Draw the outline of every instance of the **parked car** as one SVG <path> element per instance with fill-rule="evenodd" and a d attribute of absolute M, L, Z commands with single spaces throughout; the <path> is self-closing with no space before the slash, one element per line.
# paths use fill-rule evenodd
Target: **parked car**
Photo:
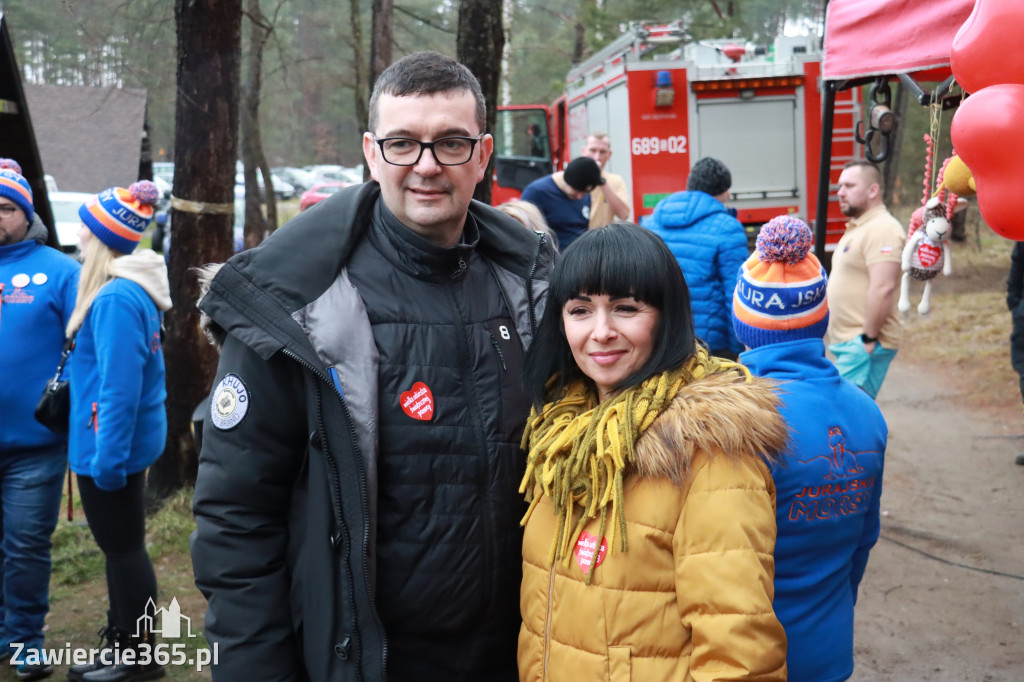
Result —
<path fill-rule="evenodd" d="M 284 200 L 294 198 L 298 193 L 295 186 L 278 176 L 272 174 L 271 176 L 274 188 L 274 193 L 277 199 Z M 257 183 L 262 196 L 265 190 L 265 186 L 262 173 L 257 172 Z M 236 187 L 244 187 L 244 173 L 238 171 L 235 177 Z"/>
<path fill-rule="evenodd" d="M 271 172 L 275 178 L 280 177 L 285 181 L 293 185 L 298 193 L 305 192 L 319 181 L 316 174 L 302 168 L 292 167 L 273 167 Z"/>
<path fill-rule="evenodd" d="M 354 183 L 344 182 L 329 182 L 315 185 L 301 196 L 299 206 L 300 211 L 304 211 L 310 207 L 323 200 L 342 189 L 349 186 Z"/>
<path fill-rule="evenodd" d="M 63 192 L 57 191 L 48 193 L 58 239 L 64 251 L 73 254 L 77 253 L 79 249 L 79 238 L 78 233 L 81 223 L 78 213 L 80 207 L 94 196 L 90 193 L 76 192 Z"/>
<path fill-rule="evenodd" d="M 346 167 L 338 165 L 314 165 L 312 166 L 307 166 L 306 170 L 312 172 L 317 176 L 319 182 L 343 182 L 351 184 L 357 184 L 363 182 L 363 169 L 362 165 L 351 167 Z"/>
<path fill-rule="evenodd" d="M 174 163 L 170 162 L 152 162 L 154 181 L 159 178 L 165 181 L 169 185 L 173 185 L 174 167 Z"/>
<path fill-rule="evenodd" d="M 157 205 L 160 208 L 165 208 L 167 204 L 169 204 L 172 194 L 172 186 L 171 182 L 160 176 L 154 174 L 153 181 L 157 187 L 160 194 L 160 198 Z"/>

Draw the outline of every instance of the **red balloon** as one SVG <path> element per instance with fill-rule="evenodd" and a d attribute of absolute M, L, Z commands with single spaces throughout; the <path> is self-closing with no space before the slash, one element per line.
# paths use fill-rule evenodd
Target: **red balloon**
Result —
<path fill-rule="evenodd" d="M 1024 84 L 1024 51 L 1019 44 L 1024 33 L 1024 2 L 1020 0 L 977 0 L 972 13 L 958 31 L 952 43 L 950 57 L 951 68 L 957 82 L 966 91 L 974 93 L 992 85 L 1012 83 Z"/>
<path fill-rule="evenodd" d="M 1024 213 L 1019 202 L 1020 188 L 1024 186 L 1024 84 L 1000 84 L 981 89 L 965 99 L 954 116 L 951 126 L 951 138 L 955 149 L 973 175 L 976 184 L 979 210 L 987 225 L 1002 236 L 1015 241 L 1024 241 Z"/>

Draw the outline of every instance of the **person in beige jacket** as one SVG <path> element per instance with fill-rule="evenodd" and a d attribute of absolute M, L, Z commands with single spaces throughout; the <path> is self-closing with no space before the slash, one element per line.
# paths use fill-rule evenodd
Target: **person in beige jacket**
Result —
<path fill-rule="evenodd" d="M 520 680 L 786 680 L 786 636 L 772 608 L 776 529 L 774 485 L 767 466 L 785 448 L 787 433 L 771 383 L 751 376 L 741 365 L 710 356 L 694 337 L 687 287 L 677 262 L 657 236 L 631 223 L 618 223 L 586 232 L 564 252 L 553 273 L 547 306 L 527 358 L 524 379 L 535 405 L 522 440 L 529 457 L 521 489 L 530 505 L 524 521 L 519 670 Z"/>

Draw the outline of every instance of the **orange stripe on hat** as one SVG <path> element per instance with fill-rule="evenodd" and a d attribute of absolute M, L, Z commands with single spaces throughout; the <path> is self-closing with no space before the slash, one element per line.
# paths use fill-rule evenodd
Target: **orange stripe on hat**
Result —
<path fill-rule="evenodd" d="M 30 206 L 33 202 L 33 198 L 30 192 L 27 191 L 23 185 L 13 180 L 0 176 L 0 183 L 7 187 L 14 190 L 24 197 Z"/>
<path fill-rule="evenodd" d="M 141 240 L 142 232 L 129 228 L 105 211 L 100 203 L 93 199 L 86 207 L 89 213 L 103 226 L 118 236 L 131 241 L 137 242 Z"/>

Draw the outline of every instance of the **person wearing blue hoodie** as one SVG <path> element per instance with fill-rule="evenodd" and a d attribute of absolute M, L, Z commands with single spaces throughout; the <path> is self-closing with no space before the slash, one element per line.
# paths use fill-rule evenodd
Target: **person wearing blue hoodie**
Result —
<path fill-rule="evenodd" d="M 748 255 L 747 239 L 744 227 L 723 204 L 729 197 L 731 173 L 721 161 L 706 156 L 695 163 L 688 177 L 686 191 L 672 194 L 658 202 L 652 214 L 642 219 L 641 225 L 655 232 L 668 246 L 680 265 L 691 294 L 694 327 L 698 337 L 707 345 L 713 355 L 734 359 L 742 348 L 732 328 L 730 310 L 737 272 Z"/>
<path fill-rule="evenodd" d="M 52 432 L 34 419 L 33 412 L 45 385 L 56 371 L 64 343 L 64 330 L 74 306 L 79 264 L 58 250 L 46 246 L 47 229 L 34 212 L 32 190 L 16 161 L 0 158 L 0 515 L 0 564 L 3 570 L 0 585 L 0 662 L 6 662 L 17 653 L 20 679 L 39 679 L 52 673 L 52 666 L 23 662 L 24 656 L 40 649 L 44 640 L 43 629 L 49 606 L 48 591 L 51 568 L 51 536 L 57 524 L 64 478 L 67 467 L 66 436 Z"/>
<path fill-rule="evenodd" d="M 74 312 L 66 329 L 69 337 L 75 334 L 75 346 L 70 361 L 71 403 L 69 442 L 70 467 L 77 475 L 82 502 L 92 534 L 105 556 L 109 607 L 106 634 L 108 647 L 134 648 L 137 654 L 153 653 L 152 635 L 142 625 L 148 602 L 157 600 L 155 572 L 145 547 L 144 487 L 146 470 L 163 452 L 167 435 L 165 368 L 161 342 L 162 313 L 171 307 L 167 271 L 162 257 L 150 250 L 132 253 L 152 219 L 159 192 L 152 182 L 139 181 L 127 189 L 114 188 L 103 191 L 79 208 L 84 263 Z M 109 656 L 69 668 L 68 679 L 90 682 L 119 682 L 160 677 L 160 666 L 126 661 Z"/>
<path fill-rule="evenodd" d="M 873 399 L 845 378 L 826 357 L 823 338 L 828 325 L 827 277 L 820 263 L 809 250 L 812 240 L 810 228 L 801 220 L 783 215 L 767 223 L 759 234 L 756 251 L 741 267 L 733 300 L 733 324 L 739 340 L 748 348 L 738 359 L 755 375 L 775 380 L 792 441 L 782 462 L 772 465 L 777 497 L 777 540 L 775 550 L 775 613 L 787 632 L 789 679 L 805 682 L 834 682 L 852 676 L 854 608 L 870 551 L 879 537 L 882 481 L 888 426 Z"/>

